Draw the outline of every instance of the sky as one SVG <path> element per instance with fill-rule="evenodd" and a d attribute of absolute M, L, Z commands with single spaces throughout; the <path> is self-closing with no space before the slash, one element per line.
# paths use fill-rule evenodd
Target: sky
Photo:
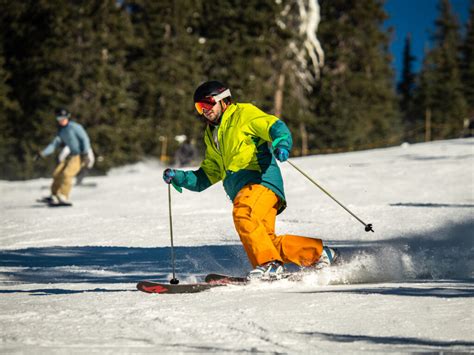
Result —
<path fill-rule="evenodd" d="M 393 27 L 394 31 L 390 48 L 392 54 L 394 58 L 393 64 L 396 72 L 398 82 L 402 69 L 402 59 L 404 43 L 406 35 L 410 33 L 412 37 L 412 53 L 416 58 L 413 64 L 413 68 L 417 73 L 421 66 L 423 58 L 424 48 L 431 46 L 430 33 L 434 31 L 434 24 L 438 14 L 437 7 L 439 0 L 386 0 L 385 5 L 385 9 L 390 17 L 385 24 L 386 27 Z M 470 0 L 451 0 L 452 9 L 462 24 L 462 28 L 465 29 L 465 25 L 468 19 L 469 13 Z"/>

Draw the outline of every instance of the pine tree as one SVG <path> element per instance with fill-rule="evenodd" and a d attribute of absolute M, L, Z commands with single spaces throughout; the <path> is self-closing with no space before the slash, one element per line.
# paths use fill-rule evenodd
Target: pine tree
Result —
<path fill-rule="evenodd" d="M 261 0 L 253 0 L 248 2 L 232 1 L 219 2 L 187 1 L 177 2 L 173 1 L 155 2 L 135 1 L 132 16 L 137 34 L 143 40 L 133 51 L 131 69 L 136 72 L 134 85 L 140 102 L 138 115 L 145 117 L 152 122 L 160 136 L 166 136 L 169 143 L 176 134 L 185 134 L 192 139 L 202 140 L 202 126 L 194 109 L 192 99 L 195 88 L 205 80 L 220 80 L 230 87 L 235 101 L 244 102 L 253 102 L 268 112 L 272 111 L 276 77 L 274 68 L 277 64 L 280 51 L 285 45 L 280 39 L 282 31 L 277 25 L 276 17 L 282 7 L 278 3 Z M 157 152 L 158 143 L 150 146 L 150 152 Z"/>
<path fill-rule="evenodd" d="M 305 89 L 292 67 L 295 52 L 288 51 L 289 42 L 301 47 L 303 39 L 298 31 L 295 3 L 262 0 L 210 2 L 185 0 L 152 2 L 143 0 L 120 2 L 114 0 L 79 2 L 60 2 L 49 0 L 29 3 L 0 0 L 3 11 L 0 15 L 5 41 L 4 45 L 5 69 L 10 76 L 5 82 L 9 95 L 19 106 L 17 122 L 10 127 L 14 141 L 10 145 L 18 162 L 22 165 L 20 177 L 30 177 L 41 172 L 31 162 L 31 157 L 54 136 L 56 129 L 53 112 L 59 105 L 68 108 L 87 129 L 97 154 L 105 158 L 98 167 L 105 170 L 113 166 L 135 161 L 145 154 L 158 156 L 162 151 L 160 137 L 165 137 L 171 146 L 175 135 L 184 133 L 192 139 L 202 137 L 202 126 L 197 119 L 192 100 L 194 89 L 205 80 L 216 79 L 228 84 L 236 102 L 252 102 L 269 113 L 275 108 L 275 94 L 279 86 L 281 74 L 285 73 L 282 117 L 291 127 L 297 147 L 307 131 L 313 147 L 357 147 L 386 144 L 397 131 L 398 124 L 392 72 L 388 52 L 388 35 L 380 28 L 385 16 L 380 0 L 360 1 L 337 0 L 321 3 L 323 14 L 318 36 L 328 55 L 321 79 L 312 92 Z M 41 163 L 42 173 L 50 173 L 55 161 L 50 159 Z M 281 25 L 282 14 L 290 14 L 286 27 Z"/>
<path fill-rule="evenodd" d="M 9 91 L 9 96 L 18 103 L 19 109 L 9 127 L 9 134 L 11 138 L 8 144 L 10 148 L 9 163 L 10 167 L 16 166 L 9 177 L 20 178 L 32 177 L 33 168 L 32 159 L 35 149 L 31 144 L 36 134 L 35 129 L 38 118 L 35 113 L 41 106 L 42 102 L 39 98 L 38 87 L 41 74 L 44 70 L 41 61 L 41 51 L 39 43 L 51 33 L 47 14 L 42 4 L 33 5 L 23 2 L 14 2 L 2 1 L 0 6 L 2 10 L 0 17 L 2 32 L 2 47 L 5 60 L 4 69 L 8 74 L 6 81 Z"/>
<path fill-rule="evenodd" d="M 5 67 L 5 60 L 3 54 L 3 36 L 0 35 L 0 119 L 0 179 L 8 179 L 14 177 L 20 168 L 14 153 L 14 148 L 16 143 L 16 139 L 13 135 L 13 129 L 15 124 L 15 120 L 20 114 L 19 106 L 17 102 L 10 97 L 11 93 L 11 89 L 7 82 L 10 76 Z"/>
<path fill-rule="evenodd" d="M 132 115 L 135 105 L 134 97 L 129 93 L 130 75 L 126 71 L 127 47 L 134 38 L 128 13 L 113 0 L 81 3 L 69 3 L 62 11 L 57 13 L 54 23 L 54 35 L 49 37 L 44 44 L 49 49 L 48 64 L 55 63 L 55 65 L 43 79 L 44 84 L 43 91 L 56 106 L 66 106 L 84 127 L 88 132 L 97 155 L 103 158 L 101 169 L 105 170 L 114 165 L 135 161 L 141 156 L 142 152 L 139 142 L 140 133 Z"/>
<path fill-rule="evenodd" d="M 185 135 L 192 140 L 201 138 L 202 126 L 194 109 L 193 94 L 202 77 L 201 53 L 198 30 L 198 18 L 200 4 L 190 0 L 177 2 L 171 1 L 169 9 L 163 21 L 165 31 L 162 40 L 162 54 L 157 60 L 158 67 L 156 73 L 159 78 L 159 87 L 158 116 L 162 120 L 158 127 L 169 138 L 170 144 L 176 146 L 176 142 L 172 139 L 177 135 Z"/>
<path fill-rule="evenodd" d="M 88 54 L 80 58 L 81 69 L 76 73 L 80 91 L 71 104 L 71 109 L 79 115 L 81 122 L 90 127 L 90 136 L 98 154 L 104 156 L 103 169 L 120 164 L 137 161 L 142 156 L 143 152 L 141 141 L 142 126 L 135 119 L 133 114 L 136 107 L 136 100 L 130 90 L 131 76 L 126 67 L 129 47 L 134 43 L 133 29 L 129 14 L 124 7 L 120 5 L 114 0 L 90 2 L 79 7 L 80 25 L 84 30 L 75 32 L 77 46 L 80 51 Z"/>
<path fill-rule="evenodd" d="M 430 136 L 434 139 L 442 139 L 456 137 L 461 134 L 464 119 L 466 115 L 466 103 L 461 82 L 459 50 L 461 44 L 458 23 L 452 12 L 449 0 L 440 0 L 438 5 L 439 16 L 435 22 L 435 31 L 433 37 L 434 47 L 427 53 L 422 70 L 417 98 L 417 107 L 419 120 L 423 117 L 431 117 L 431 132 Z"/>
<path fill-rule="evenodd" d="M 380 1 L 336 0 L 322 3 L 322 20 L 320 28 L 320 39 L 326 54 L 326 59 L 315 97 L 317 118 L 311 128 L 314 145 L 320 148 L 338 148 L 351 149 L 392 144 L 398 142 L 400 124 L 393 81 L 393 73 L 388 52 L 389 35 L 381 27 L 387 16 Z"/>
<path fill-rule="evenodd" d="M 58 2 L 51 0 L 32 3 L 6 3 L 6 14 L 3 18 L 8 35 L 5 39 L 5 54 L 11 75 L 10 82 L 13 94 L 18 100 L 24 115 L 15 126 L 13 134 L 16 139 L 16 158 L 23 163 L 22 176 L 50 173 L 55 163 L 55 159 L 48 159 L 35 166 L 31 165 L 31 157 L 54 137 L 57 129 L 53 111 L 58 107 L 65 107 L 86 127 L 97 154 L 106 158 L 97 166 L 104 171 L 114 165 L 136 160 L 141 156 L 139 133 L 133 120 L 134 98 L 127 92 L 131 77 L 125 70 L 127 47 L 132 38 L 132 28 L 127 11 L 114 0 L 81 2 Z"/>
<path fill-rule="evenodd" d="M 413 122 L 412 131 L 410 135 L 410 141 L 414 142 L 418 142 L 431 139 L 431 109 L 433 106 L 435 98 L 435 93 L 436 77 L 435 75 L 433 58 L 425 53 L 421 70 L 417 77 L 417 81 L 415 89 L 413 115 Z"/>
<path fill-rule="evenodd" d="M 204 80 L 209 78 L 220 79 L 226 83 L 232 88 L 234 97 L 241 102 L 253 102 L 269 113 L 274 108 L 274 95 L 281 55 L 287 44 L 285 40 L 286 33 L 278 25 L 276 20 L 282 9 L 282 4 L 277 2 L 261 0 L 254 0 L 244 1 L 231 0 L 226 2 L 203 2 L 202 12 L 200 18 L 200 37 L 203 43 L 203 54 L 202 61 Z"/>
<path fill-rule="evenodd" d="M 194 89 L 201 82 L 203 66 L 199 59 L 202 46 L 199 42 L 198 25 L 201 3 L 193 1 L 183 1 L 177 2 L 169 0 L 157 2 L 137 1 L 133 2 L 132 16 L 137 37 L 141 39 L 136 45 L 132 51 L 130 68 L 134 75 L 133 89 L 136 94 L 139 103 L 136 116 L 142 119 L 150 129 L 144 130 L 146 145 L 145 153 L 154 155 L 165 154 L 160 150 L 166 146 L 160 143 L 160 139 L 165 139 L 168 145 L 166 154 L 170 155 L 176 146 L 173 136 L 185 134 L 191 141 L 201 135 L 202 126 L 197 119 L 192 100 Z"/>
<path fill-rule="evenodd" d="M 204 72 L 206 78 L 219 78 L 228 83 L 232 90 L 234 99 L 241 102 L 252 102 L 267 112 L 274 113 L 286 122 L 292 131 L 295 147 L 293 154 L 298 154 L 305 151 L 307 147 L 303 138 L 306 134 L 305 125 L 313 116 L 311 112 L 313 105 L 311 87 L 312 82 L 304 79 L 315 77 L 310 57 L 302 58 L 300 49 L 310 43 L 304 43 L 306 33 L 300 33 L 302 20 L 299 7 L 309 2 L 271 2 L 263 0 L 253 0 L 244 2 L 232 1 L 215 3 L 209 2 L 204 3 L 201 19 L 201 36 L 203 40 Z"/>
<path fill-rule="evenodd" d="M 466 32 L 462 47 L 462 56 L 461 63 L 462 79 L 464 94 L 468 107 L 468 116 L 472 119 L 474 119 L 474 0 L 471 0 L 470 13 L 468 21 L 466 25 Z"/>
<path fill-rule="evenodd" d="M 313 101 L 314 89 L 314 84 L 319 80 L 321 68 L 324 64 L 324 52 L 317 36 L 318 29 L 321 19 L 320 7 L 318 0 L 309 0 L 305 1 L 291 2 L 285 4 L 277 21 L 283 29 L 281 42 L 286 46 L 278 51 L 278 61 L 272 67 L 276 70 L 277 78 L 275 89 L 275 114 L 285 119 L 293 132 L 294 147 L 293 154 L 307 155 L 310 149 L 307 126 L 314 118 L 314 105 Z"/>
<path fill-rule="evenodd" d="M 403 57 L 402 78 L 398 85 L 399 105 L 404 125 L 406 138 L 408 138 L 415 125 L 413 114 L 413 98 L 415 86 L 415 80 L 416 76 L 413 71 L 413 63 L 416 58 L 412 55 L 411 46 L 411 37 L 409 34 L 406 38 L 403 53 Z"/>

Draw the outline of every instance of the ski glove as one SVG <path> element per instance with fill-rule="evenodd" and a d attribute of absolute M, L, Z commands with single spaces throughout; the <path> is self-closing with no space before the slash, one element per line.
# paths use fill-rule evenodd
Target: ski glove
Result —
<path fill-rule="evenodd" d="M 58 162 L 62 162 L 66 160 L 66 159 L 70 154 L 70 148 L 66 145 L 61 151 L 58 156 Z"/>
<path fill-rule="evenodd" d="M 277 159 L 281 162 L 285 162 L 289 157 L 289 151 L 285 148 L 281 147 L 279 148 L 277 147 L 273 152 L 276 158 Z"/>
<path fill-rule="evenodd" d="M 174 169 L 167 168 L 163 173 L 163 179 L 167 184 L 171 184 L 173 179 L 176 175 L 176 170 Z"/>
<path fill-rule="evenodd" d="M 92 149 L 91 149 L 87 152 L 89 153 L 82 154 L 82 158 L 83 166 L 84 166 L 88 169 L 90 169 L 94 166 L 95 160 L 95 156 Z"/>
<path fill-rule="evenodd" d="M 33 158 L 33 161 L 36 162 L 42 158 L 44 157 L 42 156 L 41 152 L 38 152 L 38 154 L 37 152 Z"/>

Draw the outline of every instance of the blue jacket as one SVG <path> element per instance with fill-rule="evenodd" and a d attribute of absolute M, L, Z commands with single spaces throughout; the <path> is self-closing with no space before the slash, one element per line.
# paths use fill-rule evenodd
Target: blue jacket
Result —
<path fill-rule="evenodd" d="M 53 140 L 41 153 L 42 156 L 47 156 L 52 154 L 61 144 L 65 144 L 69 147 L 71 156 L 83 154 L 87 154 L 90 149 L 90 139 L 82 125 L 73 121 L 69 121 L 67 125 L 63 127 L 61 126 L 58 130 L 57 136 Z"/>

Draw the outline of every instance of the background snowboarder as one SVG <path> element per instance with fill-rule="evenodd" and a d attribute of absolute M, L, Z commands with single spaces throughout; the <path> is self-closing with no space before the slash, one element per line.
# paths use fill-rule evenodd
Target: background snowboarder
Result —
<path fill-rule="evenodd" d="M 167 168 L 162 175 L 165 182 L 194 191 L 202 191 L 218 181 L 223 180 L 224 189 L 233 203 L 233 220 L 250 262 L 254 268 L 248 275 L 249 279 L 277 278 L 284 272 L 284 263 L 293 263 L 303 267 L 319 268 L 330 265 L 337 257 L 337 250 L 323 246 L 323 240 L 293 235 L 275 235 L 275 217 L 286 208 L 282 176 L 275 158 L 282 162 L 287 161 L 292 145 L 291 133 L 285 124 L 275 116 L 267 114 L 251 104 L 243 103 L 233 103 L 230 90 L 223 84 L 217 81 L 208 81 L 199 86 L 194 93 L 194 104 L 201 118 L 207 123 L 204 138 L 206 149 L 205 158 L 197 171 L 186 171 Z"/>
<path fill-rule="evenodd" d="M 76 176 L 76 181 L 75 185 L 82 185 L 82 183 L 84 179 L 88 174 L 89 170 L 93 168 L 95 161 L 95 156 L 93 151 L 91 147 L 87 155 L 88 160 L 86 164 L 82 164 L 81 170 L 80 171 Z M 71 152 L 69 147 L 66 144 L 58 155 L 58 163 L 65 161 L 68 156 L 69 156 Z"/>
<path fill-rule="evenodd" d="M 36 159 L 45 157 L 51 155 L 59 147 L 63 144 L 69 148 L 69 155 L 59 162 L 53 173 L 53 182 L 51 186 L 51 195 L 41 200 L 54 205 L 71 205 L 69 200 L 73 179 L 79 172 L 82 166 L 91 166 L 94 161 L 93 151 L 92 151 L 89 137 L 82 125 L 69 119 L 71 115 L 66 109 L 58 109 L 56 112 L 56 118 L 58 125 L 58 132 L 56 136 L 46 148 L 37 154 Z"/>

